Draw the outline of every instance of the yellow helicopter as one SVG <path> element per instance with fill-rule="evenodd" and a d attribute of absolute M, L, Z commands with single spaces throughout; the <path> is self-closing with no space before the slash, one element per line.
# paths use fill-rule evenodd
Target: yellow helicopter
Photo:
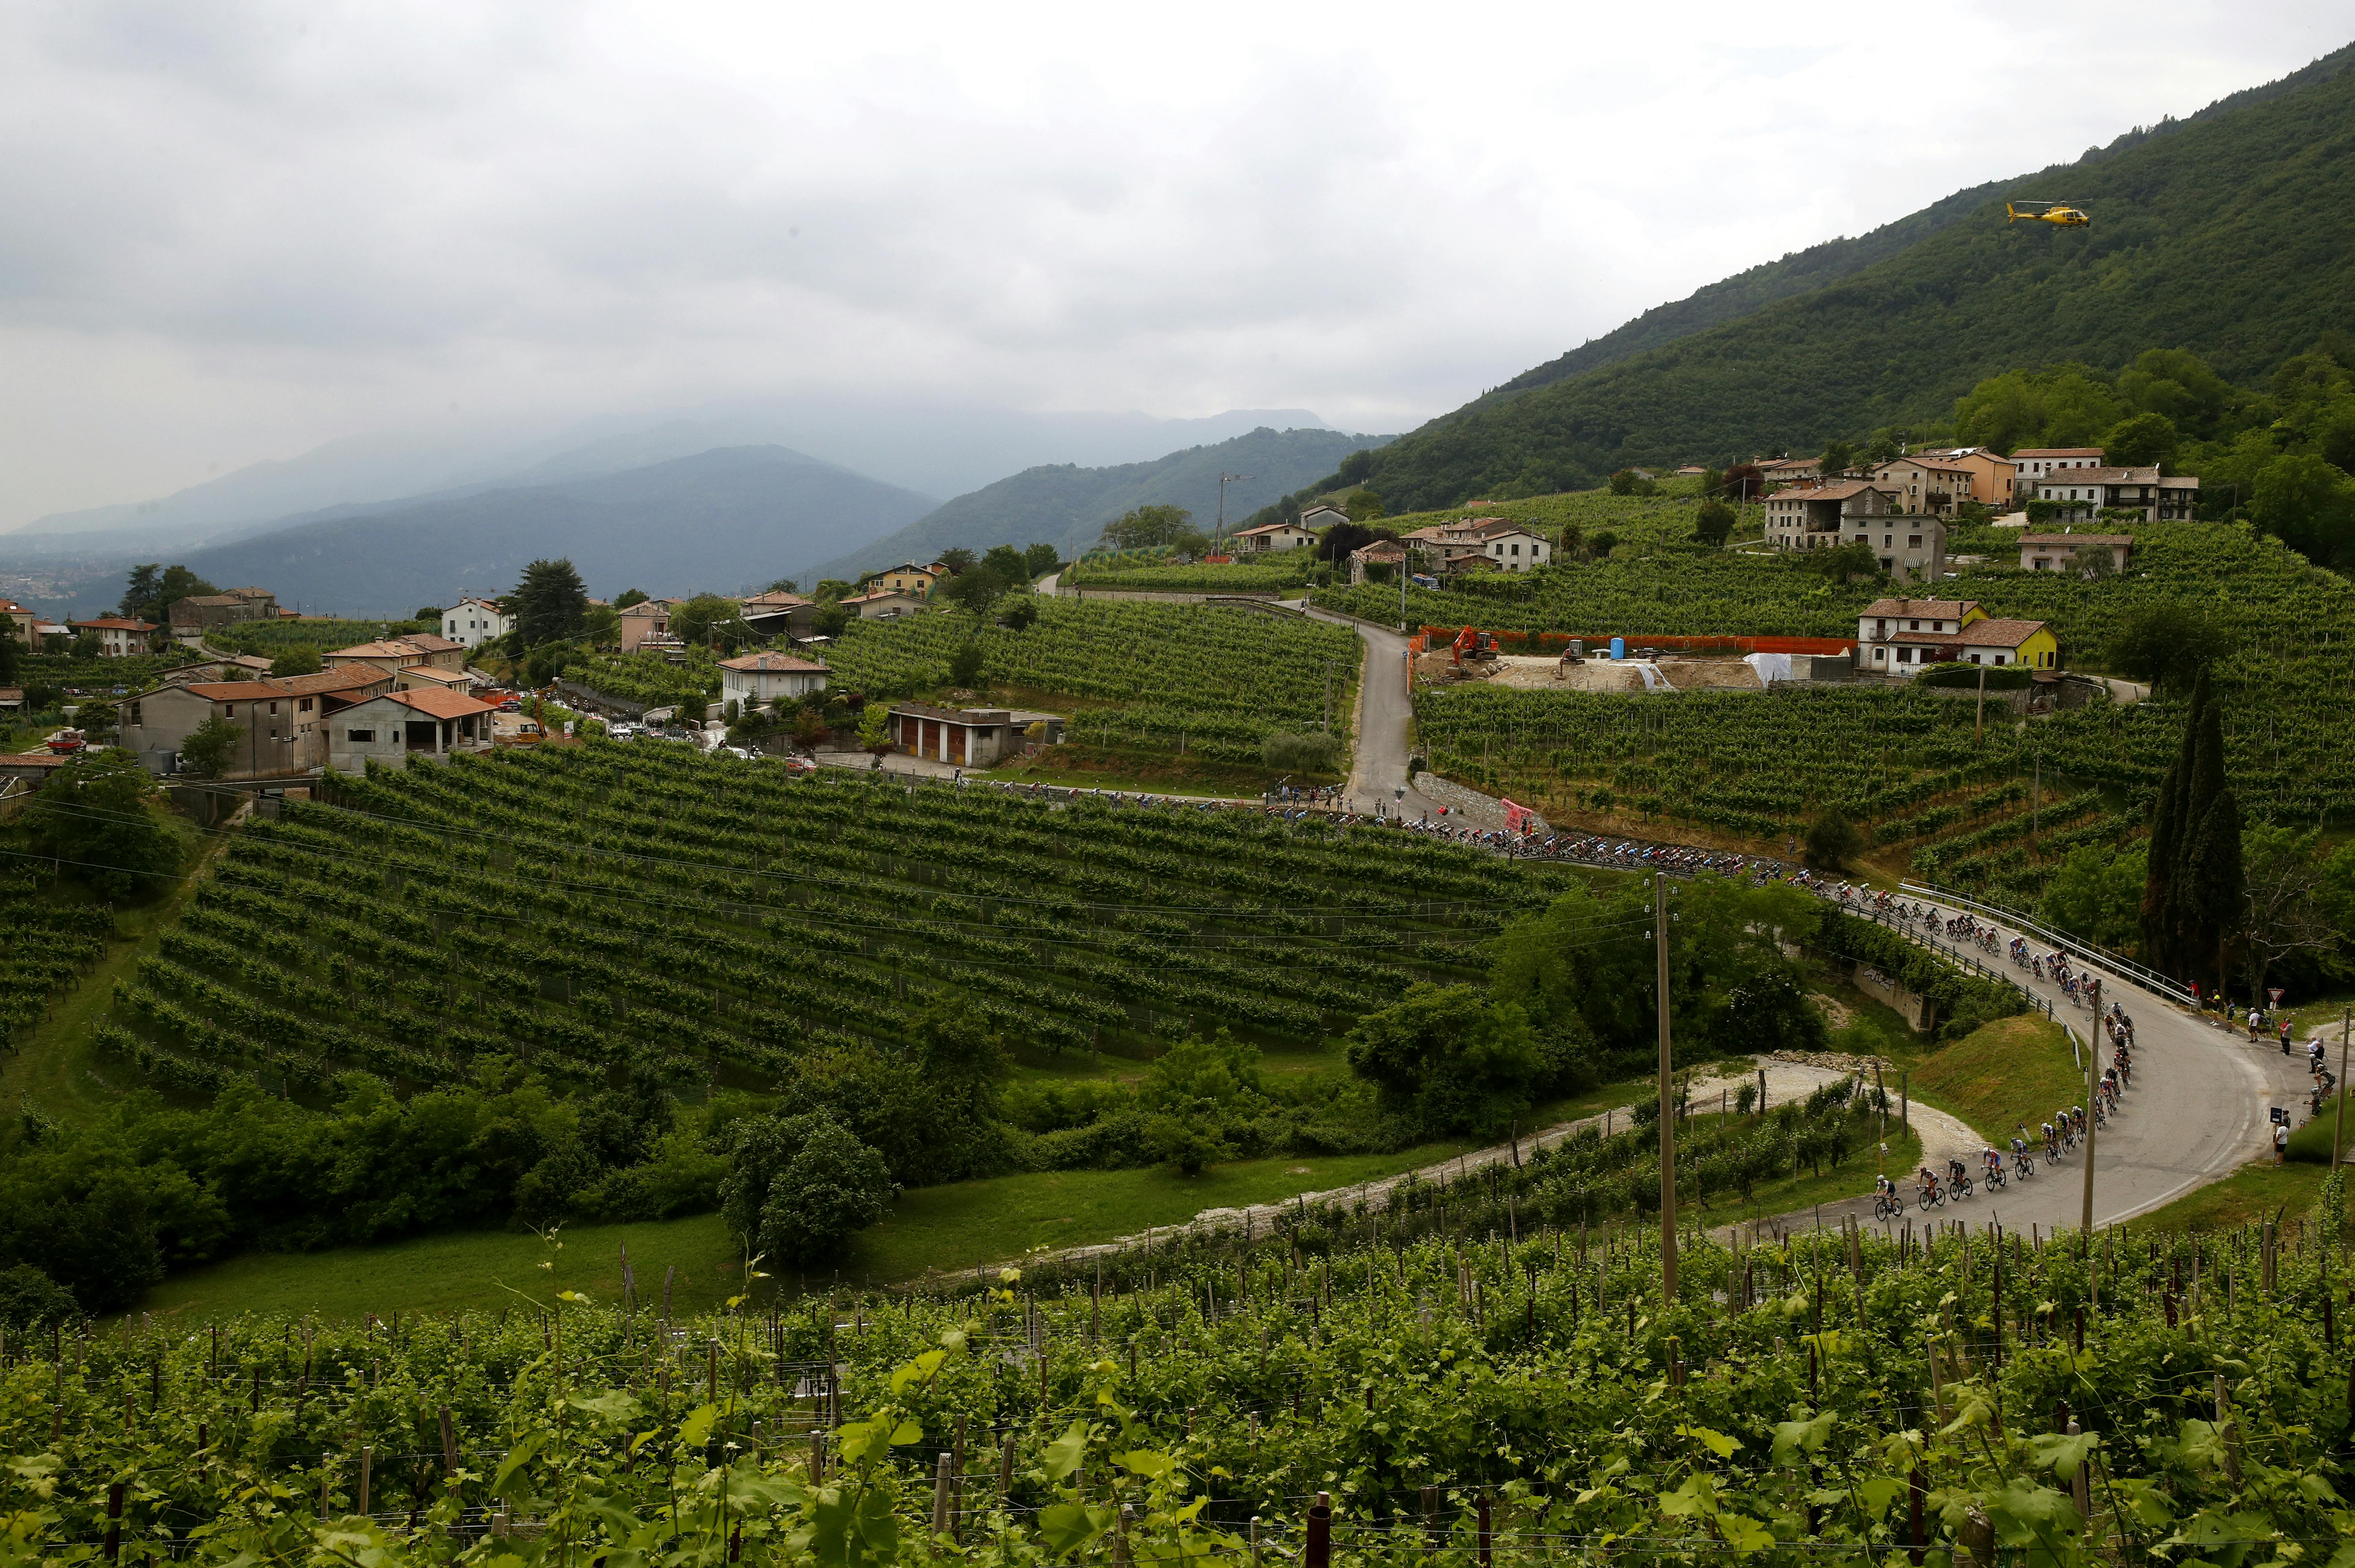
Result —
<path fill-rule="evenodd" d="M 2063 227 L 2082 227 L 2090 225 L 2090 216 L 2079 208 L 2060 202 L 2030 203 L 2028 210 L 2007 201 L 2007 223 L 2024 220 L 2046 222 Z"/>

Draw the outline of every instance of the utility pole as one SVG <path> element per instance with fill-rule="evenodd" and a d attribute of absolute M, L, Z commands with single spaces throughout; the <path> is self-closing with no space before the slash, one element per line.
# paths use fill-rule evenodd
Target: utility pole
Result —
<path fill-rule="evenodd" d="M 2355 1008 L 2342 1012 L 2342 1035 L 2341 1065 L 2338 1086 L 2339 1093 L 2334 1128 L 2331 1170 L 2339 1169 L 2345 1117 L 2346 1098 L 2349 1092 L 2347 1075 L 2349 1061 L 2349 1030 L 2350 1022 L 2355 1022 Z"/>
<path fill-rule="evenodd" d="M 1214 533 L 1214 546 L 1218 545 L 1224 533 L 1224 511 L 1223 499 L 1225 484 L 1231 482 L 1247 481 L 1253 476 L 1230 474 L 1221 470 L 1219 475 L 1219 494 L 1217 524 Z"/>
<path fill-rule="evenodd" d="M 2095 1111 L 2100 1069 L 2096 1044 L 2100 1034 L 2097 1027 L 2089 1037 L 2086 1045 L 2086 1097 L 2087 1118 L 2081 1213 L 2081 1234 L 2084 1246 L 2089 1249 L 2093 1233 L 2095 1138 L 2099 1118 Z"/>
<path fill-rule="evenodd" d="M 1678 1290 L 1678 1263 L 1673 1122 L 1671 1113 L 1671 1030 L 1668 984 L 1668 879 L 1664 873 L 1654 871 L 1658 1054 L 1657 1092 L 1661 1206 L 1662 1283 L 1665 1301 L 1675 1301 Z"/>

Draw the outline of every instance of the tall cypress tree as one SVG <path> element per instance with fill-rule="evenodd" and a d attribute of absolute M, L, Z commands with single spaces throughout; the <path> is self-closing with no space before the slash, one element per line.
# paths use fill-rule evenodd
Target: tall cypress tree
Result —
<path fill-rule="evenodd" d="M 2146 885 L 2140 915 L 2144 950 L 2153 966 L 2170 972 L 2180 972 L 2179 871 L 2189 842 L 2199 827 L 2199 818 L 2190 814 L 2187 795 L 2195 768 L 2200 715 L 2211 700 L 2210 680 L 2204 669 L 2197 680 L 2175 761 L 2162 779 L 2152 819 Z"/>
<path fill-rule="evenodd" d="M 2239 889 L 2237 825 L 2232 836 L 2232 885 L 2230 896 L 2219 904 L 2225 867 L 2211 863 L 2222 853 L 2211 832 L 2218 802 L 2229 797 L 2220 703 L 2212 694 L 2194 713 L 2190 726 L 2192 763 L 2184 794 L 2172 885 L 2178 973 L 2204 975 L 2215 959 L 2224 929 L 2234 924 Z M 2237 802 L 2232 815 L 2237 824 Z"/>
<path fill-rule="evenodd" d="M 2183 885 L 2185 905 L 2198 921 L 2192 934 L 2198 947 L 2185 953 L 2187 972 L 2213 972 L 2221 995 L 2225 974 L 2225 947 L 2243 927 L 2246 902 L 2242 844 L 2243 823 L 2235 794 L 2226 788 L 2219 792 L 2202 819 L 2194 840 Z"/>

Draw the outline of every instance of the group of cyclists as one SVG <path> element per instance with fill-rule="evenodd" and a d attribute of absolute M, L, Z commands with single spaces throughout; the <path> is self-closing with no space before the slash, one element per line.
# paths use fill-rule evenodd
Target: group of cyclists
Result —
<path fill-rule="evenodd" d="M 2113 1043 L 2114 1059 L 2098 1082 L 2090 1115 L 2083 1106 L 2066 1107 L 2041 1125 L 2041 1140 L 2046 1163 L 2057 1162 L 2087 1137 L 2089 1118 L 2094 1127 L 2105 1126 L 2115 1116 L 2132 1073 L 2133 1022 L 2115 1001 L 2102 1021 Z M 2009 1181 L 2034 1177 L 2033 1138 L 2024 1123 L 2019 1123 L 2010 1139 L 2010 1168 L 1992 1144 L 1985 1145 L 1978 1155 L 1981 1170 L 1977 1183 L 1992 1191 L 2004 1189 Z M 1919 1208 L 1925 1211 L 1975 1195 L 1976 1187 L 1961 1157 L 1950 1157 L 1943 1178 L 1925 1163 L 1915 1175 L 1914 1198 Z M 1895 1183 L 1884 1173 L 1877 1178 L 1873 1198 L 1876 1221 L 1902 1217 L 1905 1206 Z"/>

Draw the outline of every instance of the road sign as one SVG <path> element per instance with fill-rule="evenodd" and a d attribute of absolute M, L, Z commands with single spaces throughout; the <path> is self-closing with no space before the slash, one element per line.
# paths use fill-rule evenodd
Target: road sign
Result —
<path fill-rule="evenodd" d="M 2284 1107 L 2273 1107 L 2270 1109 L 2270 1121 L 2275 1124 L 2281 1125 L 2286 1125 L 2289 1119 L 2287 1112 Z"/>
<path fill-rule="evenodd" d="M 2268 988 L 2268 994 L 2272 1001 L 2275 1006 L 2279 1005 L 2286 992 L 2283 988 Z"/>

